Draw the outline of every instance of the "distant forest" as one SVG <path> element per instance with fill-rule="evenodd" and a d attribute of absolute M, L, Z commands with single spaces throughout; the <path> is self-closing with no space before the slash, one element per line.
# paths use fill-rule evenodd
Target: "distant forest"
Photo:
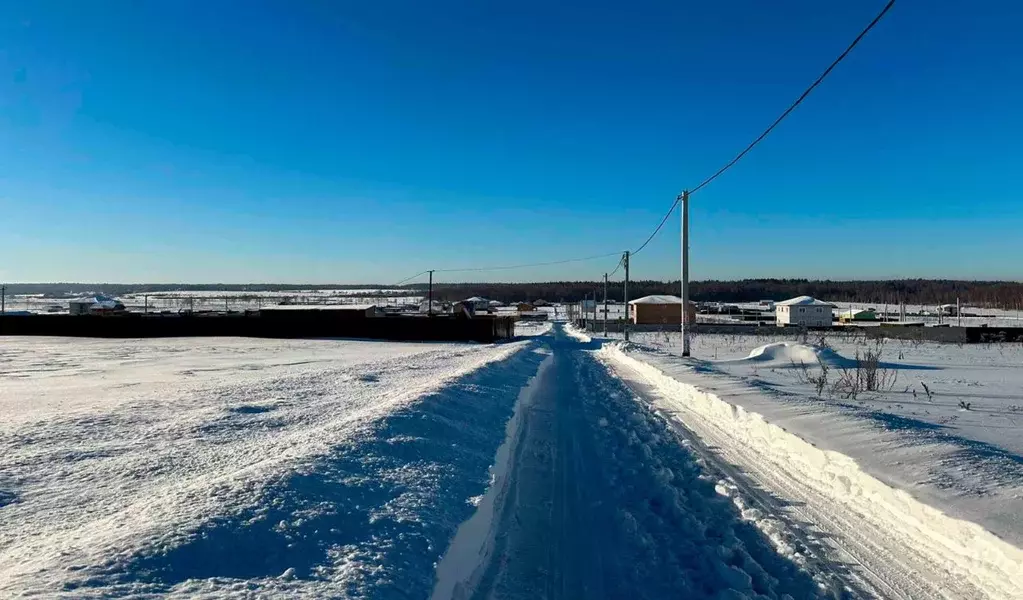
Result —
<path fill-rule="evenodd" d="M 908 279 L 904 280 L 840 281 L 794 279 L 748 279 L 735 281 L 699 281 L 690 283 L 691 296 L 695 301 L 747 302 L 765 299 L 780 300 L 802 295 L 808 295 L 835 302 L 932 304 L 954 303 L 958 297 L 964 304 L 1005 309 L 1023 309 L 1023 282 Z M 211 291 L 237 292 L 363 289 L 369 297 L 377 290 L 395 287 L 378 285 L 258 284 L 121 284 L 99 283 L 23 283 L 7 285 L 7 294 L 48 294 L 61 297 L 90 293 L 102 293 L 115 296 L 131 293 L 178 291 Z M 542 299 L 548 301 L 577 301 L 595 292 L 602 299 L 603 282 L 575 282 L 562 281 L 529 283 L 480 283 L 434 284 L 434 296 L 442 300 L 458 300 L 472 295 L 506 302 Z M 629 282 L 629 297 L 634 298 L 652 294 L 680 294 L 680 281 L 666 282 L 646 280 Z M 609 299 L 622 301 L 623 289 L 620 281 L 609 284 Z M 427 284 L 413 284 L 400 287 L 411 295 L 426 292 Z"/>

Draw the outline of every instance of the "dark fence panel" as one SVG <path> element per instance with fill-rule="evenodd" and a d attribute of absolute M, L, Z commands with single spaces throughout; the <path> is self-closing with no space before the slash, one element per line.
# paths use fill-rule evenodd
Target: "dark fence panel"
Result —
<path fill-rule="evenodd" d="M 514 319 L 506 317 L 465 319 L 390 316 L 377 318 L 355 318 L 333 315 L 328 311 L 276 311 L 272 313 L 258 313 L 203 315 L 10 315 L 0 316 L 0 335 L 35 335 L 112 338 L 184 337 L 201 336 L 234 336 L 280 338 L 316 338 L 333 337 L 379 339 L 402 341 L 474 341 L 487 343 L 514 337 Z"/>

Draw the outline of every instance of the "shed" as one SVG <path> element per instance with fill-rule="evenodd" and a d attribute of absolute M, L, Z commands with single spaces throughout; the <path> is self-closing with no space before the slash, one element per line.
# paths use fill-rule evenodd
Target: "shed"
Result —
<path fill-rule="evenodd" d="M 119 300 L 102 295 L 75 299 L 69 302 L 69 314 L 74 315 L 99 314 L 125 311 L 125 306 Z"/>
<path fill-rule="evenodd" d="M 682 321 L 681 310 L 682 299 L 678 296 L 668 295 L 651 295 L 629 301 L 628 316 L 630 322 L 636 324 L 675 324 L 680 325 Z M 696 319 L 696 304 L 690 301 L 686 311 L 686 323 L 694 323 Z"/>
<path fill-rule="evenodd" d="M 432 311 L 431 310 L 431 303 L 427 300 L 423 300 L 419 306 L 419 313 L 425 314 L 432 312 L 432 314 L 442 314 L 446 312 L 442 303 L 438 301 L 434 300 L 432 303 Z"/>
<path fill-rule="evenodd" d="M 488 299 L 477 296 L 473 296 L 462 301 L 462 304 L 471 305 L 475 311 L 487 311 L 490 306 L 490 302 Z"/>
<path fill-rule="evenodd" d="M 832 326 L 833 317 L 832 312 L 833 305 L 806 295 L 775 303 L 777 326 L 828 327 Z"/>
<path fill-rule="evenodd" d="M 876 312 L 872 309 L 850 309 L 845 311 L 840 312 L 838 316 L 840 322 L 869 321 L 876 321 L 878 320 Z"/>

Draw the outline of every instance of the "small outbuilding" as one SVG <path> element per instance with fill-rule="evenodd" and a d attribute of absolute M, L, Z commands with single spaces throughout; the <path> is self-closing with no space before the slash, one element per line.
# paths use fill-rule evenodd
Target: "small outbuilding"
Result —
<path fill-rule="evenodd" d="M 75 299 L 69 302 L 69 314 L 74 315 L 101 314 L 124 312 L 126 307 L 119 300 L 109 297 L 101 295 Z"/>
<path fill-rule="evenodd" d="M 446 312 L 443 304 L 436 300 L 432 302 L 432 308 L 429 300 L 423 300 L 419 306 L 419 312 L 423 314 L 431 313 L 434 314 L 442 314 Z"/>
<path fill-rule="evenodd" d="M 490 307 L 490 302 L 488 299 L 477 296 L 473 296 L 460 302 L 464 305 L 471 305 L 475 311 L 479 312 L 480 311 L 486 312 Z"/>
<path fill-rule="evenodd" d="M 673 295 L 651 295 L 629 301 L 628 316 L 629 321 L 634 324 L 655 324 L 678 325 L 682 324 L 681 298 Z M 696 304 L 690 301 L 686 311 L 686 323 L 695 323 L 696 317 Z"/>
<path fill-rule="evenodd" d="M 853 322 L 864 322 L 877 321 L 878 319 L 876 312 L 872 309 L 850 309 L 845 311 L 840 312 L 838 316 L 839 321 L 844 323 Z"/>
<path fill-rule="evenodd" d="M 833 305 L 806 295 L 775 303 L 776 320 L 777 326 L 827 327 L 831 327 L 833 319 Z"/>
<path fill-rule="evenodd" d="M 517 312 L 531 312 L 535 310 L 534 306 L 527 302 L 520 302 L 515 305 Z"/>

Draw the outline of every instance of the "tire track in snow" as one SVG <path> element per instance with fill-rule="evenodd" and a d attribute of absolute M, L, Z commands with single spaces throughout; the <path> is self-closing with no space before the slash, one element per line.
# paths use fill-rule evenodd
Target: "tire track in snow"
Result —
<path fill-rule="evenodd" d="M 483 599 L 532 598 L 725 598 L 770 597 L 816 598 L 825 596 L 818 585 L 786 557 L 780 555 L 759 531 L 741 518 L 734 504 L 714 491 L 714 485 L 661 418 L 634 401 L 628 388 L 591 355 L 596 344 L 582 344 L 564 337 L 559 328 L 552 343 L 554 361 L 525 418 L 505 503 L 500 518 L 494 553 L 486 557 L 486 572 L 472 598 Z"/>

